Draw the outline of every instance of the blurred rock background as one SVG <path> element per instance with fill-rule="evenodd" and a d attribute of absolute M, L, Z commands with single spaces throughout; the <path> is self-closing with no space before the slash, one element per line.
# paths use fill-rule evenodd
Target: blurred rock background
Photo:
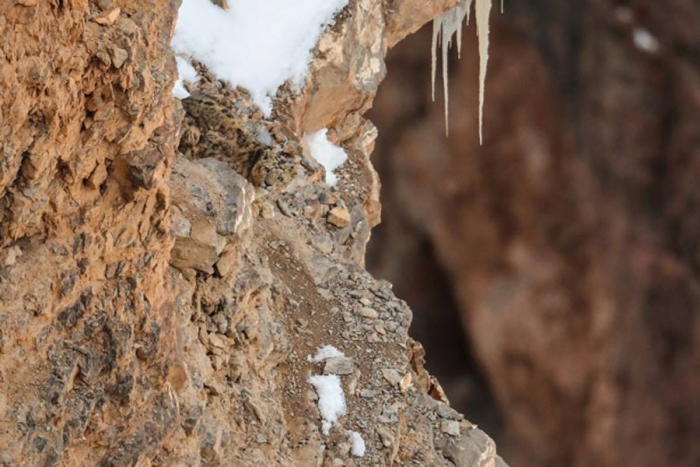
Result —
<path fill-rule="evenodd" d="M 453 404 L 497 439 L 503 457 L 514 467 L 557 466 L 700 466 L 700 251 L 700 3 L 694 0 L 581 0 L 509 0 L 503 16 L 494 11 L 487 87 L 483 146 L 479 147 L 477 112 L 478 68 L 474 24 L 464 31 L 462 59 L 450 54 L 450 137 L 445 137 L 440 83 L 434 104 L 430 98 L 430 26 L 409 38 L 389 53 L 388 74 L 369 117 L 380 130 L 373 160 L 382 180 L 382 224 L 374 230 L 366 263 L 375 276 L 393 281 L 398 296 L 407 300 L 416 313 L 411 333 L 428 348 L 428 369 L 438 376 Z"/>

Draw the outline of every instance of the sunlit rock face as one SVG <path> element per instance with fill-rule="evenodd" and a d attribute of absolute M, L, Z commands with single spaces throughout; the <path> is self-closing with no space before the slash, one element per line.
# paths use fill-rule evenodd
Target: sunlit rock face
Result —
<path fill-rule="evenodd" d="M 384 55 L 389 47 L 457 2 L 352 0 L 322 36 L 301 89 L 280 88 L 271 118 L 265 119 L 245 90 L 232 88 L 195 62 L 196 84 L 179 90 L 180 102 L 172 97 L 177 62 L 169 48 L 179 2 L 102 0 L 66 2 L 22 0 L 0 5 L 0 366 L 0 464 L 38 466 L 384 466 L 504 466 L 491 439 L 441 398 L 438 383 L 424 368 L 424 351 L 407 333 L 413 313 L 394 295 L 388 282 L 374 280 L 362 266 L 371 228 L 379 222 L 378 180 L 369 160 L 377 130 L 363 118 L 385 73 Z M 305 150 L 302 135 L 326 128 L 329 142 L 344 149 L 349 160 L 336 170 L 336 186 L 325 184 L 324 168 Z M 345 405 L 337 420 L 328 421 L 324 389 L 311 384 L 335 373 Z M 345 355 L 342 361 L 315 362 L 306 358 L 331 344 Z"/>

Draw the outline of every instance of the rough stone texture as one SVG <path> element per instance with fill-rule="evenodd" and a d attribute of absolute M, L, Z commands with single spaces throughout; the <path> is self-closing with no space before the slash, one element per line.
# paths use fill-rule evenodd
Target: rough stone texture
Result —
<path fill-rule="evenodd" d="M 170 263 L 179 269 L 192 268 L 210 274 L 214 272 L 213 268 L 227 245 L 227 237 L 234 237 L 249 228 L 252 222 L 252 206 L 254 191 L 251 185 L 228 165 L 216 159 L 206 158 L 192 162 L 180 157 L 176 162 L 171 177 L 170 183 L 173 199 L 173 223 L 172 234 L 175 240 L 171 254 Z"/>
<path fill-rule="evenodd" d="M 3 2 L 0 6 L 0 121 L 0 247 L 14 257 L 0 268 L 0 374 L 0 464 L 33 466 L 74 465 L 128 466 L 151 455 L 175 427 L 178 416 L 177 397 L 167 378 L 172 359 L 173 314 L 163 289 L 170 247 L 167 179 L 176 144 L 175 108 L 170 93 L 174 64 L 168 53 L 169 30 L 177 8 L 171 1 L 142 1 L 138 9 L 116 11 L 108 2 L 41 2 Z"/>
<path fill-rule="evenodd" d="M 429 30 L 398 45 L 371 118 L 381 130 L 376 163 L 383 180 L 384 223 L 377 232 L 371 263 L 373 274 L 404 285 L 396 294 L 420 297 L 419 266 L 407 267 L 408 260 L 429 243 L 457 301 L 474 356 L 483 370 L 505 424 L 504 458 L 518 466 L 691 466 L 700 464 L 700 408 L 698 404 L 700 353 L 698 250 L 698 117 L 700 113 L 700 36 L 693 20 L 700 16 L 697 2 L 607 1 L 564 2 L 512 0 L 492 27 L 484 147 L 478 148 L 476 56 L 463 53 L 462 62 L 453 62 L 450 138 L 445 140 L 441 102 L 429 103 Z M 659 52 L 647 52 L 634 46 L 634 30 L 645 27 L 659 42 Z M 466 51 L 475 46 L 471 29 L 464 34 Z"/>
<path fill-rule="evenodd" d="M 155 1 L 21 1 L 0 4 L 0 145 L 0 466 L 309 466 L 370 465 L 443 466 L 502 465 L 493 441 L 446 404 L 438 383 L 424 369 L 422 348 L 407 336 L 412 311 L 392 294 L 389 283 L 374 280 L 362 267 L 370 228 L 378 222 L 378 180 L 368 160 L 377 131 L 359 115 L 368 107 L 383 75 L 385 48 L 455 2 L 353 0 L 321 40 L 306 87 L 298 93 L 283 89 L 274 118 L 265 122 L 242 90 L 231 89 L 202 70 L 203 80 L 182 105 L 171 98 L 175 62 L 168 48 L 178 2 Z M 323 437 L 310 375 L 323 373 L 325 365 L 310 363 L 306 358 L 327 343 L 340 348 L 350 360 L 335 364 L 346 394 L 348 413 Z M 351 155 L 334 189 L 322 183 L 323 169 L 302 152 L 302 129 L 332 126 L 331 136 Z M 368 447 L 364 459 L 350 457 L 350 429 L 361 434 Z M 338 226 L 329 226 L 326 216 L 334 209 L 345 214 Z M 382 376 L 388 369 L 399 378 L 393 385 Z M 349 100 L 336 100 L 338 90 L 348 91 Z"/>

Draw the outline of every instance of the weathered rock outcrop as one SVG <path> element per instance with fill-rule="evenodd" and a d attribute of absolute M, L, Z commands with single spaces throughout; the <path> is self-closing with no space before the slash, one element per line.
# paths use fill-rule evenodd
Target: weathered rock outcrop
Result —
<path fill-rule="evenodd" d="M 306 86 L 299 94 L 283 88 L 273 119 L 263 120 L 246 95 L 206 74 L 182 106 L 171 97 L 175 69 L 169 43 L 178 2 L 160 0 L 47 2 L 24 0 L 0 4 L 0 113 L 2 117 L 0 171 L 0 464 L 8 466 L 91 466 L 342 465 L 503 466 L 492 440 L 441 400 L 438 383 L 423 369 L 423 349 L 406 335 L 412 312 L 392 294 L 390 284 L 374 280 L 362 267 L 365 245 L 379 216 L 378 181 L 368 159 L 377 131 L 362 118 L 385 72 L 383 59 L 388 47 L 455 2 L 353 0 L 321 40 Z M 347 412 L 325 437 L 309 376 L 329 370 L 306 359 L 322 345 L 334 345 L 348 357 L 338 369 L 347 400 Z M 331 137 L 350 153 L 336 189 L 321 183 L 322 168 L 306 156 L 300 141 L 303 130 L 332 127 Z M 367 448 L 364 458 L 350 455 L 352 431 L 361 434 Z M 348 222 L 331 224 L 327 217 L 331 209 Z"/>
<path fill-rule="evenodd" d="M 699 464 L 700 411 L 698 403 L 700 353 L 698 251 L 698 130 L 700 74 L 698 29 L 692 25 L 700 14 L 697 2 L 609 1 L 564 2 L 506 1 L 506 14 L 492 23 L 492 59 L 489 66 L 484 148 L 479 148 L 476 127 L 476 59 L 465 55 L 453 68 L 450 139 L 445 139 L 440 104 L 429 103 L 429 77 L 411 72 L 429 67 L 430 31 L 399 45 L 390 61 L 390 73 L 370 118 L 381 128 L 376 162 L 383 181 L 384 222 L 378 233 L 373 271 L 398 284 L 413 279 L 407 289 L 421 286 L 405 263 L 423 242 L 429 243 L 455 295 L 476 360 L 484 372 L 506 425 L 505 457 L 514 465 L 541 466 L 690 466 Z"/>
<path fill-rule="evenodd" d="M 123 11 L 107 2 L 3 2 L 0 8 L 1 53 L 0 60 L 1 151 L 0 176 L 0 241 L 2 261 L 0 276 L 0 313 L 1 331 L 0 461 L 5 465 L 131 465 L 153 453 L 178 424 L 177 397 L 168 379 L 172 378 L 175 346 L 171 345 L 178 324 L 164 286 L 171 246 L 168 179 L 176 144 L 178 120 L 170 93 L 174 64 L 168 53 L 169 34 L 177 5 L 166 1 L 142 2 L 142 6 Z"/>

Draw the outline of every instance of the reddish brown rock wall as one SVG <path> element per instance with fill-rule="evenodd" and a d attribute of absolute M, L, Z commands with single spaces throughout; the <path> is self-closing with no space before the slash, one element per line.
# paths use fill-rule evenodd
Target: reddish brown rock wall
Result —
<path fill-rule="evenodd" d="M 497 19 L 492 28 L 492 60 L 489 66 L 484 147 L 477 146 L 477 57 L 463 52 L 462 62 L 453 62 L 450 138 L 445 139 L 441 103 L 429 103 L 429 31 L 400 45 L 390 58 L 388 76 L 370 117 L 381 131 L 375 158 L 383 184 L 384 225 L 376 233 L 370 264 L 379 275 L 399 284 L 412 272 L 398 266 L 390 252 L 410 256 L 422 239 L 428 239 L 458 301 L 464 327 L 506 423 L 507 457 L 513 465 L 658 465 L 691 466 L 699 462 L 700 409 L 698 402 L 700 351 L 697 208 L 700 63 L 697 59 L 700 40 L 689 18 L 700 17 L 696 4 L 682 0 L 663 4 L 641 1 L 621 3 L 602 1 L 570 2 L 506 1 L 506 15 Z M 659 51 L 645 51 L 635 46 L 634 33 L 644 27 L 659 41 Z M 473 50 L 472 28 L 465 33 L 466 51 Z"/>
<path fill-rule="evenodd" d="M 162 1 L 141 2 L 122 11 L 110 2 L 41 2 L 3 2 L 0 8 L 0 108 L 2 124 L 0 131 L 0 247 L 0 312 L 2 347 L 0 359 L 2 448 L 0 458 L 4 465 L 85 465 L 128 465 L 154 449 L 173 428 L 177 417 L 176 401 L 166 380 L 170 363 L 172 322 L 166 311 L 163 284 L 171 242 L 166 214 L 169 198 L 166 182 L 174 152 L 176 128 L 170 91 L 174 64 L 167 51 L 169 32 L 176 10 L 174 3 Z"/>

